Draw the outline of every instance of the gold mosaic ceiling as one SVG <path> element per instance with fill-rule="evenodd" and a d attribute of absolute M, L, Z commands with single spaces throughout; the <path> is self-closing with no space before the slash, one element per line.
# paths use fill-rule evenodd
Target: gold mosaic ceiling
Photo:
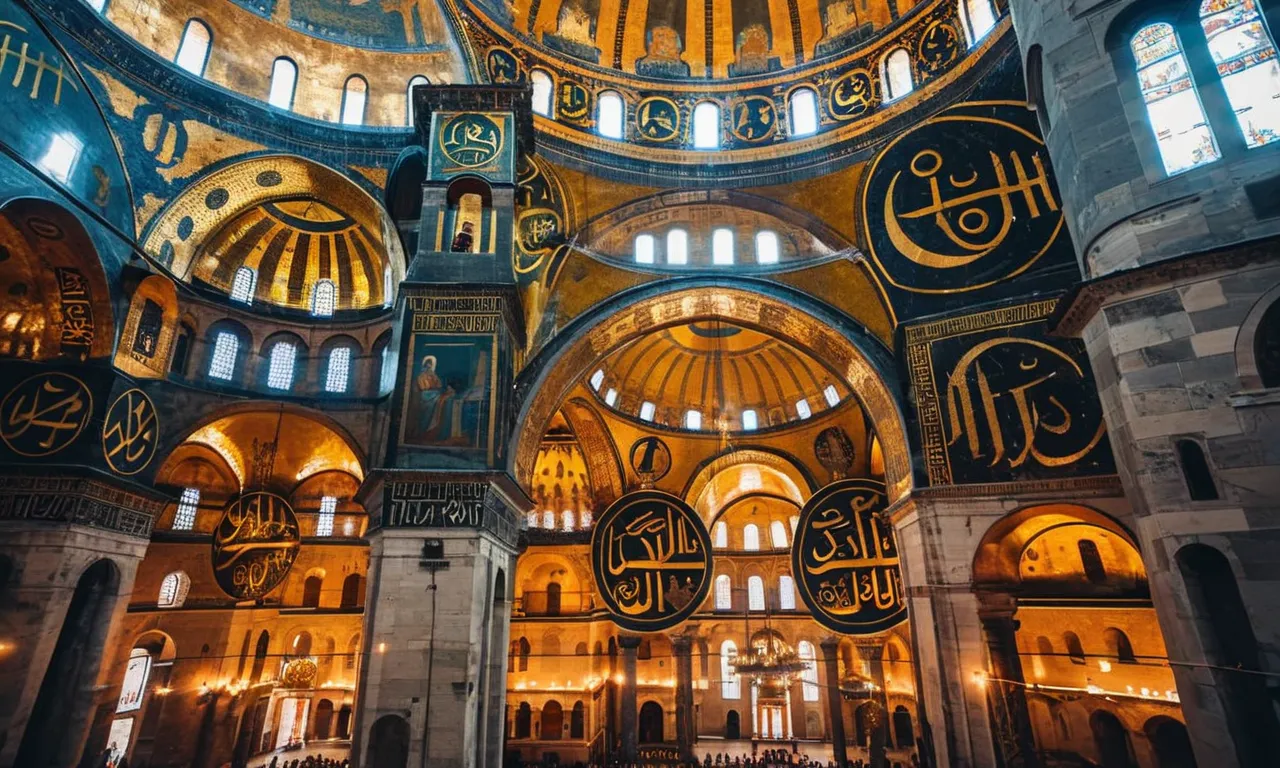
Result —
<path fill-rule="evenodd" d="M 688 428 L 687 413 L 692 410 L 700 413 L 699 431 L 743 430 L 743 411 L 754 410 L 759 430 L 798 422 L 832 408 L 829 397 L 839 406 L 852 394 L 846 384 L 805 352 L 772 336 L 724 321 L 707 321 L 678 325 L 636 340 L 609 355 L 598 369 L 604 372 L 603 379 L 594 371 L 588 374 L 588 385 L 606 407 L 631 418 L 640 417 L 645 403 L 653 403 L 652 423 L 672 428 Z M 802 414 L 801 400 L 808 405 L 809 417 Z"/>
<path fill-rule="evenodd" d="M 718 78 L 757 75 L 786 69 L 848 48 L 867 40 L 918 4 L 918 0 L 652 0 L 510 0 L 510 26 L 512 30 L 570 58 L 641 75 L 670 78 Z"/>

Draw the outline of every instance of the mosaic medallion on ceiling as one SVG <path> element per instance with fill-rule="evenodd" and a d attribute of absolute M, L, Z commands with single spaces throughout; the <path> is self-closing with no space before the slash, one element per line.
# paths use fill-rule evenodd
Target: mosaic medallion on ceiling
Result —
<path fill-rule="evenodd" d="M 627 494 L 615 501 L 596 521 L 591 543 L 592 564 L 596 587 L 613 622 L 624 629 L 643 632 L 661 631 L 675 626 L 694 613 L 708 593 L 712 577 L 711 541 L 705 526 L 695 511 L 680 498 L 655 490 L 642 490 Z"/>
<path fill-rule="evenodd" d="M 906 619 L 907 609 L 892 526 L 879 515 L 887 507 L 884 484 L 872 480 L 858 479 L 838 481 L 822 488 L 805 504 L 794 536 L 792 550 L 792 569 L 801 598 L 818 622 L 835 632 L 852 635 L 867 635 L 888 629 Z"/>

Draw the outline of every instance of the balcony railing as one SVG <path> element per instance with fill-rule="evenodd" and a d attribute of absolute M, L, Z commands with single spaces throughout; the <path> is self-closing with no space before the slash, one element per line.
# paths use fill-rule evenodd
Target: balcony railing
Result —
<path fill-rule="evenodd" d="M 588 591 L 580 592 L 557 592 L 545 591 L 526 591 L 516 599 L 514 608 L 516 615 L 530 616 L 568 616 L 588 613 L 595 608 L 593 593 Z"/>

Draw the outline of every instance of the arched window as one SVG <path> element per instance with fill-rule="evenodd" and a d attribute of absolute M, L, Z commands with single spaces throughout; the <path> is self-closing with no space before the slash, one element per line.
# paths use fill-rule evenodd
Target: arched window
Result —
<path fill-rule="evenodd" d="M 1219 495 L 1203 450 L 1198 442 L 1190 439 L 1176 441 L 1176 447 L 1185 482 L 1192 500 L 1218 500 Z"/>
<path fill-rule="evenodd" d="M 770 525 L 770 537 L 773 548 L 778 549 L 782 549 L 787 547 L 787 537 L 785 524 L 779 520 L 773 520 Z"/>
<path fill-rule="evenodd" d="M 685 423 L 685 428 L 691 430 L 700 430 L 702 423 L 702 415 L 699 411 L 693 410 L 689 410 L 686 412 Z"/>
<path fill-rule="evenodd" d="M 618 395 L 617 389 L 610 388 L 606 391 L 605 398 L 606 405 L 612 407 L 616 404 Z"/>
<path fill-rule="evenodd" d="M 1088 580 L 1092 583 L 1098 584 L 1106 582 L 1107 577 L 1105 567 L 1096 543 L 1087 539 L 1077 541 L 1077 548 L 1082 562 L 1082 566 Z"/>
<path fill-rule="evenodd" d="M 571 510 L 564 510 L 562 517 L 564 531 L 571 532 L 575 530 L 575 513 Z"/>
<path fill-rule="evenodd" d="M 782 575 L 779 579 L 779 610 L 795 610 L 796 606 L 795 599 L 794 579 L 789 575 Z"/>
<path fill-rule="evenodd" d="M 1037 636 L 1036 640 L 1037 654 L 1041 656 L 1050 656 L 1055 655 L 1051 641 L 1046 636 Z"/>
<path fill-rule="evenodd" d="M 335 517 L 336 513 L 337 499 L 332 496 L 322 496 L 317 519 L 316 535 L 322 537 L 329 537 L 333 535 Z"/>
<path fill-rule="evenodd" d="M 532 712 L 529 702 L 522 702 L 517 709 L 515 717 L 514 736 L 515 739 L 527 739 L 531 737 L 531 730 Z"/>
<path fill-rule="evenodd" d="M 598 391 L 602 385 L 605 377 L 605 371 L 602 369 L 597 369 L 590 379 L 590 384 L 593 390 Z"/>
<path fill-rule="evenodd" d="M 193 530 L 200 500 L 200 489 L 187 487 L 182 490 L 172 526 L 173 530 Z"/>
<path fill-rule="evenodd" d="M 336 302 L 336 287 L 332 280 L 322 279 L 315 284 L 313 289 L 311 309 L 311 315 L 318 317 L 330 317 L 334 314 Z"/>
<path fill-rule="evenodd" d="M 363 578 L 360 574 L 352 573 L 347 576 L 343 582 L 342 592 L 340 606 L 344 608 L 358 607 L 362 604 L 364 593 L 364 587 Z"/>
<path fill-rule="evenodd" d="M 805 665 L 801 674 L 802 686 L 802 697 L 804 702 L 815 702 L 819 700 L 818 674 L 815 649 L 812 643 L 806 640 L 801 640 L 797 646 L 797 653 L 801 662 Z"/>
<path fill-rule="evenodd" d="M 552 117 L 552 106 L 553 84 L 550 76 L 544 70 L 533 70 L 530 76 L 530 80 L 532 88 L 532 108 L 535 113 L 547 117 Z"/>
<path fill-rule="evenodd" d="M 389 392 L 394 385 L 396 373 L 393 354 L 389 343 L 381 348 L 380 357 L 379 390 L 380 394 Z"/>
<path fill-rule="evenodd" d="M 1257 0 L 1204 0 L 1201 5 L 1200 20 L 1212 56 L 1227 95 L 1249 148 L 1261 146 L 1280 139 L 1280 68 L 1274 42 L 1256 5 Z"/>
<path fill-rule="evenodd" d="M 762 577 L 758 576 L 751 576 L 748 580 L 748 611 L 763 611 L 765 608 L 765 600 L 764 585 Z"/>
<path fill-rule="evenodd" d="M 720 611 L 727 611 L 732 610 L 732 585 L 731 578 L 726 574 L 722 574 L 717 576 L 714 583 L 715 603 L 715 610 Z"/>
<path fill-rule="evenodd" d="M 720 145 L 720 107 L 712 102 L 702 102 L 697 105 L 693 112 L 693 136 L 695 149 L 718 149 Z"/>
<path fill-rule="evenodd" d="M 789 100 L 790 134 L 794 137 L 799 137 L 811 135 L 817 131 L 818 123 L 818 112 L 816 92 L 812 88 L 803 87 L 792 91 Z"/>
<path fill-rule="evenodd" d="M 197 76 L 203 77 L 211 49 L 212 35 L 210 28 L 203 22 L 197 19 L 190 19 L 186 26 L 175 59 L 177 66 Z"/>
<path fill-rule="evenodd" d="M 347 392 L 350 386 L 350 380 L 352 349 L 348 346 L 337 346 L 330 350 L 328 360 L 325 381 L 325 392 L 337 394 L 343 394 Z"/>
<path fill-rule="evenodd" d="M 1121 663 L 1136 663 L 1136 658 L 1130 640 L 1122 630 L 1112 627 L 1104 630 L 1104 640 L 1109 654 L 1112 658 Z"/>
<path fill-rule="evenodd" d="M 408 126 L 414 126 L 415 114 L 413 92 L 416 87 L 422 85 L 429 85 L 429 80 L 425 76 L 417 75 L 410 79 L 406 92 L 406 117 Z"/>
<path fill-rule="evenodd" d="M 655 240 L 653 236 L 649 234 L 642 234 L 635 237 L 634 255 L 635 262 L 639 264 L 653 264 L 655 261 Z"/>
<path fill-rule="evenodd" d="M 602 136 L 613 139 L 623 139 L 624 105 L 620 95 L 612 91 L 605 91 L 599 95 L 597 106 L 597 132 Z"/>
<path fill-rule="evenodd" d="M 884 91 L 884 99 L 886 103 L 898 100 L 911 92 L 915 88 L 911 68 L 911 56 L 904 48 L 898 48 L 886 55 L 881 64 L 881 79 Z"/>
<path fill-rule="evenodd" d="M 736 672 L 734 666 L 737 654 L 736 644 L 731 640 L 725 640 L 721 646 L 720 653 L 721 671 L 720 669 L 722 699 L 729 700 L 736 700 L 740 698 L 741 692 L 740 678 Z"/>
<path fill-rule="evenodd" d="M 531 654 L 531 647 L 529 642 L 523 635 L 518 642 L 518 671 L 527 671 L 529 658 Z"/>
<path fill-rule="evenodd" d="M 713 265 L 732 265 L 735 261 L 735 254 L 734 233 L 732 229 L 726 228 L 718 228 L 713 231 L 712 240 L 712 247 Z"/>
<path fill-rule="evenodd" d="M 728 547 L 728 543 L 727 524 L 723 521 L 718 521 L 713 528 L 713 547 L 723 549 Z"/>
<path fill-rule="evenodd" d="M 761 264 L 776 264 L 779 260 L 779 242 L 776 233 L 766 230 L 756 234 L 756 250 L 757 262 Z"/>
<path fill-rule="evenodd" d="M 758 429 L 758 416 L 756 411 L 752 409 L 748 409 L 743 411 L 741 415 L 742 427 L 743 431 L 752 431 Z"/>
<path fill-rule="evenodd" d="M 641 407 L 639 413 L 639 418 L 644 421 L 652 422 L 656 414 L 656 404 L 650 401 L 646 401 L 641 404 Z"/>
<path fill-rule="evenodd" d="M 806 398 L 796 401 L 796 408 L 797 414 L 800 419 L 809 419 L 812 415 L 812 410 Z"/>
<path fill-rule="evenodd" d="M 344 87 L 341 108 L 341 124 L 351 126 L 360 126 L 364 124 L 367 99 L 368 84 L 364 78 L 358 75 L 353 75 L 347 79 Z"/>
<path fill-rule="evenodd" d="M 273 65 L 268 101 L 269 105 L 285 110 L 291 110 L 293 106 L 298 72 L 297 65 L 287 57 L 278 57 Z"/>
<path fill-rule="evenodd" d="M 1135 59 L 1139 84 L 1166 173 L 1172 175 L 1218 159 L 1220 154 L 1200 100 L 1185 56 L 1173 27 L 1166 23 L 1157 23 L 1141 28 L 1131 40 L 1131 49 Z"/>
<path fill-rule="evenodd" d="M 688 235 L 685 230 L 677 228 L 669 231 L 666 237 L 666 263 L 672 265 L 684 265 L 688 263 Z"/>
<path fill-rule="evenodd" d="M 188 593 L 190 585 L 190 578 L 182 571 L 175 571 L 165 576 L 161 583 L 157 601 L 157 608 L 177 608 L 182 606 Z"/>
<path fill-rule="evenodd" d="M 251 304 L 256 286 L 256 272 L 253 268 L 242 266 L 235 271 L 230 291 L 230 300 Z"/>
<path fill-rule="evenodd" d="M 318 608 L 323 584 L 323 578 L 318 575 L 307 576 L 304 583 L 302 602 L 302 607 Z M 295 648 L 298 646 L 298 638 L 295 638 L 294 644 Z"/>
<path fill-rule="evenodd" d="M 743 533 L 743 549 L 746 551 L 757 551 L 760 549 L 759 530 L 755 524 L 748 523 L 744 528 Z"/>
<path fill-rule="evenodd" d="M 823 389 L 824 398 L 829 407 L 835 408 L 840 403 L 840 395 L 834 384 L 829 384 Z"/>
<path fill-rule="evenodd" d="M 297 353 L 297 347 L 290 341 L 279 341 L 272 346 L 269 356 L 269 366 L 267 382 L 268 387 L 272 389 L 288 391 L 292 386 Z"/>
<path fill-rule="evenodd" d="M 985 37 L 996 25 L 996 16 L 991 0 L 959 0 L 959 13 L 969 45 L 973 47 Z"/>
<path fill-rule="evenodd" d="M 1085 656 L 1082 644 L 1077 634 L 1073 632 L 1069 631 L 1064 633 L 1063 640 L 1072 663 L 1081 664 L 1085 664 Z"/>
<path fill-rule="evenodd" d="M 546 510 L 543 514 L 542 528 L 549 530 L 555 530 L 556 526 L 555 521 L 555 513 L 550 510 Z"/>
<path fill-rule="evenodd" d="M 383 308 L 390 308 L 393 304 L 395 288 L 394 280 L 391 265 L 384 265 L 383 278 Z"/>

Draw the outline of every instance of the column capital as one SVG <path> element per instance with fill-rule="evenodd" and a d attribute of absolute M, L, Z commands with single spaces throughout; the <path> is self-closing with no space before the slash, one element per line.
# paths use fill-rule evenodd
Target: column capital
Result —
<path fill-rule="evenodd" d="M 978 601 L 978 615 L 984 622 L 988 620 L 1012 620 L 1017 608 L 1017 597 L 1009 592 L 990 589 L 976 589 L 975 594 Z"/>
<path fill-rule="evenodd" d="M 859 655 L 864 661 L 877 662 L 883 658 L 884 646 L 880 644 L 870 645 L 872 644 L 856 644 L 855 647 Z"/>
<path fill-rule="evenodd" d="M 638 649 L 643 639 L 640 635 L 628 634 L 623 633 L 618 635 L 618 644 L 620 648 L 626 651 L 634 651 Z"/>
<path fill-rule="evenodd" d="M 683 632 L 670 635 L 670 641 L 672 644 L 674 652 L 679 655 L 688 655 L 691 651 L 695 637 L 692 633 L 686 632 Z"/>

